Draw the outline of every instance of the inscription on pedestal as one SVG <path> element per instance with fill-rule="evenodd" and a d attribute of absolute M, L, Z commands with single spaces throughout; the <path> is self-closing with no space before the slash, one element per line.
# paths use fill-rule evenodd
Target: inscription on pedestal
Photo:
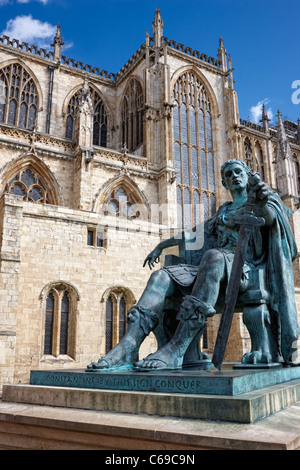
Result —
<path fill-rule="evenodd" d="M 45 373 L 44 380 L 48 385 L 59 386 L 67 386 L 83 388 L 94 388 L 116 390 L 131 390 L 150 391 L 163 392 L 186 393 L 207 393 L 208 391 L 201 378 L 181 377 L 159 377 L 131 376 L 127 374 L 126 376 L 116 375 L 103 375 L 98 373 L 94 374 L 70 374 L 61 372 L 60 374 L 48 372 L 50 373 Z"/>
<path fill-rule="evenodd" d="M 181 370 L 164 372 L 138 372 L 131 370 L 125 370 L 117 372 L 85 372 L 81 370 L 39 370 L 31 371 L 30 384 L 37 385 L 107 390 L 170 393 L 216 395 L 235 395 L 286 382 L 300 378 L 300 367 L 282 368 L 278 367 L 270 370 L 234 370 L 230 369 L 226 371 L 185 371 Z"/>

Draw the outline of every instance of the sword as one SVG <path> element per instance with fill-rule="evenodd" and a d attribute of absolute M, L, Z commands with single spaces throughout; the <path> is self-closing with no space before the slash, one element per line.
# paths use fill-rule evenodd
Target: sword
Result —
<path fill-rule="evenodd" d="M 217 369 L 221 369 L 227 343 L 231 326 L 243 271 L 243 267 L 246 259 L 247 248 L 251 232 L 253 226 L 259 227 L 264 225 L 266 221 L 261 217 L 254 216 L 254 208 L 256 196 L 253 188 L 260 180 L 259 173 L 251 173 L 248 182 L 248 192 L 247 201 L 242 215 L 231 215 L 232 222 L 240 225 L 239 235 L 234 257 L 230 278 L 226 293 L 225 302 L 222 314 L 217 337 L 213 355 L 212 362 Z"/>

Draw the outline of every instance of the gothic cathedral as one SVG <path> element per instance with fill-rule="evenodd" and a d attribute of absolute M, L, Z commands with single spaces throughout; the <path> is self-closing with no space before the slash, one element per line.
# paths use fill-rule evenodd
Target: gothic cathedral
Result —
<path fill-rule="evenodd" d="M 230 57 L 220 39 L 216 59 L 163 36 L 163 22 L 157 9 L 153 23 L 153 37 L 146 33 L 145 41 L 118 73 L 114 74 L 67 58 L 60 53 L 63 43 L 59 25 L 50 52 L 4 36 L 0 40 L 0 346 L 1 384 L 27 381 L 31 369 L 84 368 L 115 346 L 125 332 L 127 312 L 140 296 L 151 273 L 142 263 L 149 252 L 164 238 L 168 238 L 183 227 L 188 229 L 213 215 L 217 207 L 229 198 L 220 180 L 220 166 L 229 158 L 240 158 L 260 174 L 273 190 L 277 190 L 284 201 L 295 213 L 291 221 L 296 239 L 300 243 L 299 193 L 300 159 L 300 124 L 283 120 L 279 111 L 277 126 L 270 127 L 266 109 L 262 110 L 261 125 L 240 119 Z M 249 345 L 249 339 L 240 314 L 235 314 L 226 360 L 239 361 Z M 202 347 L 212 353 L 220 315 L 208 320 Z M 155 337 L 150 335 L 142 346 L 142 358 L 157 346 Z M 295 263 L 295 293 L 300 306 L 300 281 L 298 259 Z M 163 256 L 158 267 L 164 263 Z"/>

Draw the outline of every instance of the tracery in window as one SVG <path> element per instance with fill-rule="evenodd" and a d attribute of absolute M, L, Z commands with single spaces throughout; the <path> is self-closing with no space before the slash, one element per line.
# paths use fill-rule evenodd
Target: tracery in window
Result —
<path fill-rule="evenodd" d="M 258 171 L 262 179 L 265 180 L 265 176 L 264 165 L 262 148 L 259 142 L 256 142 L 255 147 L 256 168 L 256 171 Z"/>
<path fill-rule="evenodd" d="M 39 99 L 37 89 L 33 79 L 27 71 L 19 64 L 14 63 L 8 65 L 0 70 L 0 122 L 7 124 L 13 125 L 28 129 L 32 129 L 36 119 Z"/>
<path fill-rule="evenodd" d="M 144 108 L 143 91 L 141 86 L 137 79 L 131 79 L 127 87 L 123 101 L 121 110 L 122 132 L 122 146 L 132 152 L 138 148 L 143 142 L 143 106 Z"/>
<path fill-rule="evenodd" d="M 128 310 L 131 308 L 135 301 L 131 293 L 128 289 L 121 287 L 114 287 L 108 291 L 102 300 L 105 301 L 105 353 L 107 354 L 123 337 L 126 331 L 126 322 Z"/>
<path fill-rule="evenodd" d="M 252 147 L 249 139 L 247 137 L 244 142 L 244 146 L 245 156 L 246 163 L 250 170 L 253 171 L 254 167 L 253 157 L 252 152 Z"/>
<path fill-rule="evenodd" d="M 43 354 L 57 357 L 63 355 L 67 355 L 71 357 L 75 356 L 75 341 L 74 337 L 75 325 L 77 296 L 76 293 L 71 286 L 60 283 L 55 283 L 48 293 L 46 299 L 44 327 L 44 343 Z"/>
<path fill-rule="evenodd" d="M 93 87 L 89 87 L 91 97 L 94 109 L 93 134 L 93 145 L 98 146 L 107 147 L 107 137 L 108 121 L 106 109 L 100 96 Z M 75 139 L 75 124 L 76 116 L 78 109 L 79 105 L 79 101 L 81 90 L 78 90 L 72 97 L 69 102 L 67 109 L 66 120 L 66 138 L 71 139 Z"/>
<path fill-rule="evenodd" d="M 201 219 L 210 217 L 216 212 L 215 178 L 212 123 L 210 98 L 205 86 L 195 72 L 190 71 L 181 75 L 176 82 L 173 92 L 174 105 L 173 116 L 174 150 L 174 166 L 177 173 L 177 219 L 178 227 L 189 228 L 199 223 Z M 203 209 L 203 216 L 200 209 L 201 205 Z"/>
<path fill-rule="evenodd" d="M 45 180 L 35 169 L 28 165 L 27 167 L 19 169 L 6 185 L 5 192 L 19 196 L 23 197 L 23 200 L 32 202 L 41 203 L 56 204 L 53 196 L 53 192 Z"/>
<path fill-rule="evenodd" d="M 122 217 L 130 219 L 134 219 L 139 217 L 140 213 L 138 209 L 136 199 L 132 193 L 125 185 L 120 185 L 113 189 L 110 193 L 105 199 L 102 208 L 101 212 L 105 215 L 112 215 L 118 217 Z"/>

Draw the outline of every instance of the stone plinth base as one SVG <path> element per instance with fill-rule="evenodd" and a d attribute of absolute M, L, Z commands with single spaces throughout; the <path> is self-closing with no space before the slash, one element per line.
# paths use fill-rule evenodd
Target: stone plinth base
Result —
<path fill-rule="evenodd" d="M 175 451 L 180 455 L 178 451 L 187 451 L 190 456 L 193 450 L 300 450 L 300 404 L 291 406 L 286 409 L 267 418 L 252 424 L 245 424 L 189 419 L 175 418 L 84 410 L 13 403 L 0 403 L 0 449 L 67 450 L 99 450 L 108 451 L 99 455 L 99 464 L 104 463 L 101 459 L 107 455 L 111 455 L 111 451 L 126 451 L 126 455 L 136 455 L 134 451 L 150 451 L 154 454 Z"/>
<path fill-rule="evenodd" d="M 147 374 L 130 371 L 120 373 L 86 373 L 82 371 L 33 371 L 30 384 L 4 385 L 0 412 L 0 449 L 86 449 L 141 450 L 197 450 L 212 449 L 261 450 L 300 450 L 300 390 L 299 367 L 272 370 L 234 371 L 230 369 L 221 372 L 197 371 L 177 371 L 158 373 Z M 213 380 L 217 393 L 213 394 L 208 381 Z M 142 387 L 155 387 L 160 391 L 145 391 Z M 182 389 L 175 393 L 174 387 Z M 47 382 L 42 385 L 33 382 Z M 199 393 L 205 389 L 208 393 Z M 134 390 L 140 386 L 142 390 Z"/>
<path fill-rule="evenodd" d="M 251 423 L 277 412 L 295 403 L 300 401 L 300 383 L 299 379 L 254 390 L 236 395 L 231 395 L 191 393 L 149 392 L 130 390 L 109 390 L 94 388 L 78 388 L 74 386 L 75 377 L 81 377 L 80 373 L 70 372 L 66 375 L 73 377 L 72 385 L 66 386 L 57 386 L 25 384 L 3 386 L 3 401 L 41 405 L 68 407 L 75 409 L 81 409 L 127 413 L 166 416 L 224 421 L 239 423 Z M 65 377 L 66 371 L 57 373 L 57 377 Z M 51 381 L 54 372 L 48 372 Z"/>

